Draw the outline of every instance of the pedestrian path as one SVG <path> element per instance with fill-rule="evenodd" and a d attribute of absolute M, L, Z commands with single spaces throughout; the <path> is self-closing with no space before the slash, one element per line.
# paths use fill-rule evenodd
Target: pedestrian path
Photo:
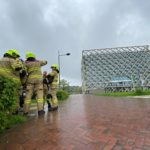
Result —
<path fill-rule="evenodd" d="M 15 127 L 9 130 L 4 134 L 0 136 L 0 150 L 150 150 L 150 99 L 123 98 L 101 97 L 94 96 L 90 95 L 72 95 L 68 100 L 63 102 L 60 106 L 59 110 L 55 112 L 48 112 L 43 116 L 37 117 L 39 116 L 34 117 L 27 122 L 21 125 Z"/>
<path fill-rule="evenodd" d="M 132 98 L 143 98 L 150 99 L 150 95 L 145 95 L 141 96 L 132 96 Z"/>

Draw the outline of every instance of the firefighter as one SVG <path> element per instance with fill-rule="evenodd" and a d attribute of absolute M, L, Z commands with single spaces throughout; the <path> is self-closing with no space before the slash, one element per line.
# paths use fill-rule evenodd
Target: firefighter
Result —
<path fill-rule="evenodd" d="M 21 61 L 20 63 L 17 59 L 16 61 L 17 56 L 14 52 L 14 50 L 8 50 L 4 55 L 2 59 L 0 61 L 0 75 L 7 77 L 15 81 L 19 85 L 21 84 L 20 81 L 19 77 L 16 75 L 16 71 L 18 73 L 22 70 L 22 66 Z"/>
<path fill-rule="evenodd" d="M 46 70 L 45 72 L 44 70 L 43 75 L 43 92 L 44 104 L 45 106 L 45 103 L 46 101 L 48 105 L 48 109 L 52 108 L 51 107 L 49 100 L 50 97 L 51 99 L 50 92 L 50 88 L 47 76 L 48 75 Z M 44 106 L 43 106 L 43 107 L 44 107 Z"/>
<path fill-rule="evenodd" d="M 22 69 L 21 69 L 19 74 L 22 85 L 24 84 L 26 79 L 27 71 L 24 60 L 21 58 L 20 57 L 20 56 L 17 51 L 14 51 L 14 53 L 16 53 L 17 58 L 16 58 L 18 62 L 19 60 L 22 65 Z"/>
<path fill-rule="evenodd" d="M 51 67 L 52 70 L 50 74 L 48 74 L 47 78 L 48 78 L 50 86 L 50 97 L 49 98 L 51 99 L 49 99 L 51 106 L 52 107 L 48 109 L 51 110 L 57 110 L 58 108 L 58 101 L 57 97 L 56 93 L 57 95 L 58 82 L 58 78 L 59 70 L 57 65 L 55 64 L 54 63 Z"/>
<path fill-rule="evenodd" d="M 20 77 L 18 75 L 19 73 L 22 69 L 22 63 L 19 61 L 15 59 L 18 57 L 19 53 L 15 50 L 8 50 L 4 55 L 2 59 L 0 59 L 0 75 L 13 80 L 16 83 L 18 90 L 16 94 L 17 94 L 17 104 L 16 113 L 18 113 L 19 105 L 19 89 L 21 85 Z"/>
<path fill-rule="evenodd" d="M 16 74 L 18 77 L 24 77 L 26 75 L 26 69 L 24 62 L 20 57 L 19 53 L 16 50 L 11 50 L 12 51 L 12 55 L 15 59 L 17 63 L 19 63 L 21 65 L 21 70 L 19 72 L 16 72 L 17 74 Z M 15 72 L 14 72 L 15 75 Z M 18 74 L 19 73 L 19 74 Z"/>
<path fill-rule="evenodd" d="M 43 106 L 43 85 L 42 81 L 43 79 L 42 77 L 41 66 L 43 66 L 47 64 L 47 61 L 37 60 L 36 59 L 35 55 L 33 53 L 29 52 L 27 52 L 26 55 L 26 59 L 25 63 L 27 70 L 28 76 L 27 74 L 26 87 L 26 97 L 24 103 L 24 115 L 28 115 L 30 105 L 32 96 L 33 94 L 37 94 L 36 95 L 38 110 L 38 115 L 41 115 L 45 113 Z"/>
<path fill-rule="evenodd" d="M 20 78 L 21 83 L 19 88 L 18 91 L 18 95 L 17 95 L 19 98 L 19 110 L 22 111 L 23 111 L 23 107 L 25 95 L 25 87 L 24 87 L 26 79 L 27 72 L 24 61 L 21 59 L 19 54 L 16 50 L 12 50 L 14 56 L 16 60 L 16 61 L 20 63 L 22 69 L 18 72 L 16 71 L 13 73 L 19 78 Z"/>

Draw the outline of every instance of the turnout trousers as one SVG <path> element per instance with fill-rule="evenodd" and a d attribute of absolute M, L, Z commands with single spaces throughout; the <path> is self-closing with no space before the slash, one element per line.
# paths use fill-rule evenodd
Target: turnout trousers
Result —
<path fill-rule="evenodd" d="M 38 111 L 43 110 L 43 102 L 44 104 L 43 95 L 43 84 L 39 82 L 40 83 L 27 83 L 26 91 L 27 90 L 25 101 L 24 104 L 24 113 L 28 113 L 30 108 L 31 100 L 33 94 L 35 91 L 37 104 Z"/>

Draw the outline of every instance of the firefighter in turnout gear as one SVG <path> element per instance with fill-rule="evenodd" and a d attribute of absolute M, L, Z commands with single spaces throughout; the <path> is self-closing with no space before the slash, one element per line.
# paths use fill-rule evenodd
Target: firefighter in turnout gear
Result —
<path fill-rule="evenodd" d="M 19 89 L 21 85 L 20 77 L 19 75 L 20 71 L 24 68 L 22 68 L 22 63 L 16 59 L 18 58 L 16 57 L 19 57 L 19 53 L 15 50 L 8 50 L 4 55 L 2 59 L 0 59 L 0 76 L 3 76 L 12 80 L 17 84 L 18 90 L 17 92 L 16 90 L 17 100 L 16 113 L 18 113 L 19 105 Z"/>
<path fill-rule="evenodd" d="M 18 53 L 14 51 L 15 52 L 17 56 L 17 60 L 21 62 L 22 66 L 22 70 L 20 71 L 20 75 L 21 83 L 24 84 L 24 78 L 26 77 L 27 73 L 27 71 L 24 60 L 20 58 L 20 57 Z"/>
<path fill-rule="evenodd" d="M 0 61 L 0 75 L 3 76 L 8 77 L 8 78 L 13 80 L 14 81 L 19 85 L 21 85 L 20 79 L 18 75 L 16 75 L 22 70 L 22 63 L 16 59 L 17 57 L 15 53 L 13 51 L 15 50 L 9 50 L 4 54 L 3 58 Z M 17 74 L 15 73 L 17 72 Z"/>
<path fill-rule="evenodd" d="M 50 95 L 49 99 L 50 97 L 49 101 L 51 105 L 51 108 L 47 108 L 50 110 L 57 110 L 58 108 L 58 101 L 57 97 L 56 93 L 57 95 L 58 81 L 58 76 L 59 70 L 57 65 L 55 64 L 54 63 L 51 67 L 52 70 L 50 74 L 48 74 L 47 78 L 48 78 L 50 86 Z"/>
<path fill-rule="evenodd" d="M 43 92 L 44 104 L 44 106 L 46 101 L 48 104 L 48 109 L 52 108 L 51 107 L 50 103 L 48 99 L 51 97 L 49 97 L 50 95 L 50 91 L 49 93 L 50 89 L 50 88 L 47 76 L 47 71 L 44 71 L 43 74 Z"/>
<path fill-rule="evenodd" d="M 19 54 L 16 50 L 12 50 L 13 54 L 15 57 L 16 61 L 20 64 L 22 69 L 18 72 L 19 71 L 15 71 L 14 73 L 19 79 L 20 77 L 20 83 L 21 81 L 20 87 L 19 87 L 17 96 L 19 97 L 19 102 L 18 100 L 19 104 L 19 110 L 22 111 L 23 110 L 23 106 L 24 100 L 20 97 L 23 96 L 25 92 L 22 90 L 24 87 L 24 86 L 26 79 L 27 72 L 24 61 L 21 59 Z"/>
<path fill-rule="evenodd" d="M 12 50 L 14 57 L 15 55 L 16 61 L 17 62 L 21 65 L 21 69 L 22 68 L 19 72 L 15 72 L 15 73 L 18 77 L 19 78 L 20 78 L 22 86 L 24 83 L 24 79 L 26 76 L 27 72 L 24 61 L 21 59 L 19 54 L 16 50 Z"/>
<path fill-rule="evenodd" d="M 31 101 L 32 96 L 35 91 L 37 103 L 38 109 L 38 114 L 40 115 L 45 113 L 45 111 L 43 109 L 43 79 L 41 70 L 41 66 L 43 66 L 47 64 L 47 61 L 43 61 L 37 60 L 36 59 L 34 54 L 30 52 L 26 53 L 26 59 L 25 63 L 27 70 L 28 76 L 27 74 L 26 89 L 26 96 L 24 104 L 24 114 L 26 115 L 28 114 Z"/>

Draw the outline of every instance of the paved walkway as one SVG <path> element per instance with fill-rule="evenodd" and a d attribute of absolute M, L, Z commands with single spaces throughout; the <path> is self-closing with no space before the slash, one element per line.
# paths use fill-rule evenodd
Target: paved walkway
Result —
<path fill-rule="evenodd" d="M 80 95 L 75 95 L 70 97 L 68 101 L 66 101 L 61 104 L 58 112 L 50 112 L 45 114 L 45 116 L 35 117 L 27 122 L 12 129 L 3 135 L 0 136 L 0 150 L 66 150 L 150 150 L 150 99 L 122 98 L 99 97 L 88 95 L 84 96 Z"/>

